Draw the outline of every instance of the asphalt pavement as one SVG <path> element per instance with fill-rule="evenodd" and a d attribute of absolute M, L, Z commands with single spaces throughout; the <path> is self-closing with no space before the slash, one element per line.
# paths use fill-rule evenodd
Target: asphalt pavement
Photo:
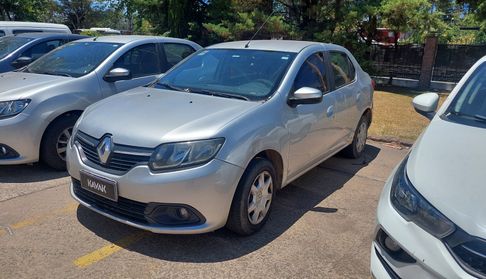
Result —
<path fill-rule="evenodd" d="M 383 184 L 394 167 L 406 154 L 407 150 L 376 142 L 368 142 L 366 156 L 362 159 L 352 160 L 335 156 L 313 169 L 278 193 L 269 219 L 263 230 L 249 237 L 240 237 L 225 229 L 202 235 L 158 235 L 130 227 L 101 216 L 81 206 L 72 199 L 68 190 L 70 180 L 66 173 L 53 171 L 39 164 L 19 166 L 0 166 L 0 278 L 213 278 L 369 278 L 369 257 L 371 241 L 375 225 L 375 214 L 377 203 Z"/>

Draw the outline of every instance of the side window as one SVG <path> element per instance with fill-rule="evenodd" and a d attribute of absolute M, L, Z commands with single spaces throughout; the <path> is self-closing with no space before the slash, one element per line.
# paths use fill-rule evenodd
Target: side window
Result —
<path fill-rule="evenodd" d="M 0 31 L 0 37 L 6 36 L 5 35 L 5 31 L 1 30 Z"/>
<path fill-rule="evenodd" d="M 352 82 L 355 76 L 355 70 L 353 65 L 349 58 L 345 53 L 339 52 L 330 52 L 332 70 L 333 70 L 335 86 L 337 88 L 341 87 Z"/>
<path fill-rule="evenodd" d="M 44 32 L 42 30 L 38 30 L 34 29 L 35 30 L 29 29 L 15 29 L 17 30 L 13 30 L 12 33 L 14 34 L 31 33 L 40 33 Z"/>
<path fill-rule="evenodd" d="M 191 47 L 191 46 L 183 44 L 173 43 L 164 43 L 163 45 L 164 53 L 165 51 L 166 60 L 169 65 L 167 69 L 168 69 L 175 65 L 182 60 L 191 54 L 196 51 Z"/>
<path fill-rule="evenodd" d="M 314 88 L 319 89 L 323 92 L 327 92 L 329 88 L 327 82 L 323 53 L 316 53 L 309 57 L 304 63 L 301 67 L 294 82 L 294 89 L 297 90 L 303 87 L 310 87 Z"/>
<path fill-rule="evenodd" d="M 23 53 L 20 55 L 30 57 L 34 60 L 38 59 L 38 58 L 54 49 L 58 47 L 62 44 L 62 40 L 53 40 L 51 41 L 43 42 L 33 46 Z"/>
<path fill-rule="evenodd" d="M 158 54 L 157 55 L 156 45 L 152 43 L 153 44 L 146 44 L 135 47 L 124 54 L 114 63 L 113 68 L 124 68 L 129 70 L 133 78 L 141 77 L 146 76 L 160 74 L 161 72 L 158 61 L 159 61 Z"/>

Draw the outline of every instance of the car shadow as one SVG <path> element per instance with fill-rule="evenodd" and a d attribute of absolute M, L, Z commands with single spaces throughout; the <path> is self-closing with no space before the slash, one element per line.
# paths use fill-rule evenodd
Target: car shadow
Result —
<path fill-rule="evenodd" d="M 367 145 L 365 160 L 361 159 L 351 160 L 336 156 L 316 167 L 283 189 L 277 194 L 272 211 L 266 224 L 260 231 L 251 236 L 241 237 L 224 228 L 214 232 L 198 235 L 169 235 L 157 234 L 146 232 L 142 238 L 134 243 L 127 244 L 125 240 L 129 235 L 142 233 L 142 231 L 124 224 L 119 223 L 98 214 L 82 206 L 77 208 L 77 217 L 80 223 L 100 237 L 134 252 L 159 259 L 177 262 L 208 263 L 226 261 L 244 256 L 265 246 L 277 238 L 285 232 L 307 212 L 312 211 L 324 214 L 334 214 L 338 212 L 339 208 L 330 208 L 317 206 L 324 200 L 337 190 L 343 187 L 354 175 L 358 171 L 376 158 L 380 151 L 378 147 Z"/>
<path fill-rule="evenodd" d="M 37 164 L 27 165 L 4 166 L 0 166 L 0 183 L 28 183 L 46 181 L 66 177 L 68 176 L 68 173 L 64 171 L 57 171 L 42 164 L 36 163 Z"/>

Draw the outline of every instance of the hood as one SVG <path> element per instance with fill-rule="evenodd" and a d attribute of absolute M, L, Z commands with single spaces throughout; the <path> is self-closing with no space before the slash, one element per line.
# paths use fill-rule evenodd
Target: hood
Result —
<path fill-rule="evenodd" d="M 259 105 L 260 103 L 241 100 L 216 97 L 192 93 L 178 92 L 144 87 L 140 87 L 105 99 L 91 106 L 85 112 L 77 128 L 93 137 L 100 138 L 106 134 L 112 134 L 114 143 L 142 147 L 155 147 L 163 143 L 170 142 L 205 139 L 215 137 L 219 131 L 233 119 Z"/>
<path fill-rule="evenodd" d="M 486 129 L 458 124 L 435 117 L 432 122 L 416 143 L 410 155 L 407 165 L 407 172 L 410 180 L 416 189 L 436 208 L 461 228 L 471 234 L 479 237 L 486 238 L 486 173 L 485 169 L 486 163 Z"/>
<path fill-rule="evenodd" d="M 74 78 L 60 76 L 36 74 L 20 72 L 9 72 L 0 74 L 0 101 L 14 100 L 24 98 L 29 98 L 34 94 L 40 91 L 73 79 Z"/>

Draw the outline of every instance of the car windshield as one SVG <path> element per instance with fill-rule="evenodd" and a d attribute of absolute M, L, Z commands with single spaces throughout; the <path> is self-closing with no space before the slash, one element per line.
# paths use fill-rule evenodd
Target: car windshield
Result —
<path fill-rule="evenodd" d="M 295 57 L 294 53 L 272 51 L 254 50 L 216 49 L 206 49 L 197 53 L 162 77 L 155 85 L 155 87 L 223 97 L 234 98 L 249 100 L 260 100 L 265 99 L 271 95 L 276 89 L 289 66 Z"/>
<path fill-rule="evenodd" d="M 89 73 L 99 65 L 112 53 L 123 44 L 112 43 L 92 42 L 72 42 L 61 47 L 43 56 L 28 66 L 24 71 L 32 73 L 57 75 L 73 77 L 80 77 Z"/>
<path fill-rule="evenodd" d="M 486 63 L 479 66 L 464 84 L 450 105 L 445 114 L 447 118 L 467 125 L 480 126 L 486 126 Z"/>
<path fill-rule="evenodd" d="M 1 59 L 5 57 L 17 49 L 29 42 L 33 40 L 32 38 L 19 37 L 15 36 L 6 36 L 8 37 L 4 37 L 0 38 L 0 59 Z"/>

